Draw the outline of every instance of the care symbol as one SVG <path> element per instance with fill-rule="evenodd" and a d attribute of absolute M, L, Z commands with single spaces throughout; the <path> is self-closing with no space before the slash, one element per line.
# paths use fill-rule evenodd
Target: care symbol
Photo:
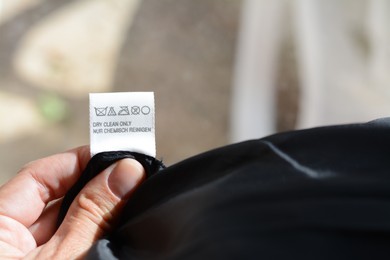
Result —
<path fill-rule="evenodd" d="M 117 115 L 114 109 L 114 107 L 110 107 L 108 114 L 108 116 L 116 116 Z"/>
<path fill-rule="evenodd" d="M 94 107 L 96 115 L 97 116 L 105 116 L 107 112 L 107 108 L 109 107 L 102 107 L 100 108 Z"/>
<path fill-rule="evenodd" d="M 128 106 L 120 106 L 121 109 L 118 113 L 118 115 L 130 115 L 129 111 Z"/>
<path fill-rule="evenodd" d="M 131 109 L 131 113 L 134 115 L 139 115 L 140 111 L 140 107 L 138 106 L 132 106 Z"/>
<path fill-rule="evenodd" d="M 142 114 L 147 115 L 149 114 L 151 110 L 150 107 L 146 106 L 143 106 L 141 109 Z"/>

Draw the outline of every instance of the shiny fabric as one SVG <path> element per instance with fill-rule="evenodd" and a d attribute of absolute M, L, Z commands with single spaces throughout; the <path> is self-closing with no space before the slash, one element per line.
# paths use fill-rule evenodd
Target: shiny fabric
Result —
<path fill-rule="evenodd" d="M 97 242 L 88 253 L 87 259 L 377 259 L 387 259 L 390 255 L 390 119 L 381 119 L 370 123 L 333 126 L 288 132 L 227 146 L 201 154 L 164 169 L 160 168 L 149 177 L 134 194 L 123 211 L 119 225 L 112 233 Z"/>

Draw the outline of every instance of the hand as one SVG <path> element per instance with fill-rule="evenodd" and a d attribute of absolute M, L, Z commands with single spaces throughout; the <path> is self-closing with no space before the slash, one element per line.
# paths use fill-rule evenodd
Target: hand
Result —
<path fill-rule="evenodd" d="M 61 199 L 72 185 L 76 182 L 90 158 L 88 145 L 61 154 L 55 155 L 27 164 L 18 175 L 0 188 L 0 258 L 19 258 L 26 257 L 30 259 L 71 259 L 82 258 L 95 241 L 105 233 L 111 229 L 119 212 L 130 195 L 143 179 L 145 174 L 144 170 L 140 163 L 132 159 L 123 159 L 105 170 L 86 185 L 73 202 L 61 226 L 56 230 L 57 215 L 61 204 Z"/>

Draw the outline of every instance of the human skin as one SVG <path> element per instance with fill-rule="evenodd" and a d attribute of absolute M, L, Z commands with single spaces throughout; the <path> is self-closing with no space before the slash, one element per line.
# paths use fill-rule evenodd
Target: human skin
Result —
<path fill-rule="evenodd" d="M 30 163 L 23 167 L 16 176 L 0 188 L 0 259 L 17 259 L 21 258 L 32 259 L 78 259 L 83 257 L 95 241 L 112 228 L 125 203 L 144 178 L 145 172 L 141 164 L 133 159 L 123 159 L 106 169 L 88 183 L 81 191 L 73 202 L 61 226 L 57 230 L 56 223 L 62 198 L 77 180 L 88 162 L 90 158 L 88 146 L 83 146 L 63 153 L 50 156 Z"/>

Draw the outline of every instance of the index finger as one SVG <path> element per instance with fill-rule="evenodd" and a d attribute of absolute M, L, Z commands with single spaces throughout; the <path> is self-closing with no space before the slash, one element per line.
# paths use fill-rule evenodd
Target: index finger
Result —
<path fill-rule="evenodd" d="M 41 159 L 28 164 L 10 181 L 0 188 L 0 215 L 9 217 L 19 222 L 28 227 L 36 221 L 49 201 L 62 197 L 78 179 L 90 158 L 89 150 L 89 146 L 83 146 L 66 152 Z"/>

